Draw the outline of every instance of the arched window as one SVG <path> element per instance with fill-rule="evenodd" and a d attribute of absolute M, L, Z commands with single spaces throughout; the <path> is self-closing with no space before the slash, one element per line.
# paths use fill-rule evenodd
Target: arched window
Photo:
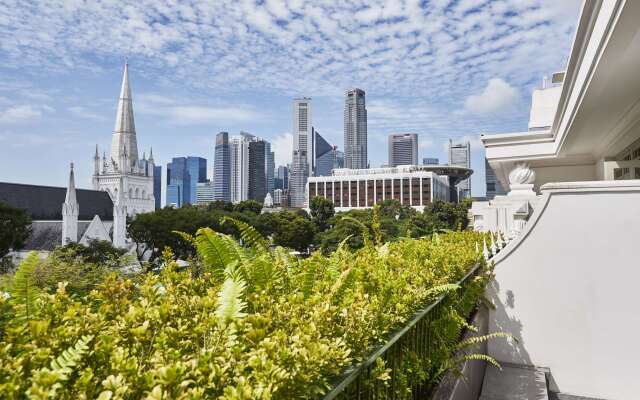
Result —
<path fill-rule="evenodd" d="M 139 188 L 136 188 L 135 191 L 135 197 L 138 198 L 140 197 L 140 192 Z"/>
<path fill-rule="evenodd" d="M 129 188 L 129 198 L 133 198 L 133 188 Z"/>
<path fill-rule="evenodd" d="M 142 198 L 145 199 L 147 198 L 146 190 L 143 189 L 142 192 Z"/>

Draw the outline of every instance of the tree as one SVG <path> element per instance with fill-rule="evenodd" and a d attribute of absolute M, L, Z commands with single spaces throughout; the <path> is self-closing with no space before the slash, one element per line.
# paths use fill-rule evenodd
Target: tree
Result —
<path fill-rule="evenodd" d="M 254 214 L 260 214 L 262 210 L 263 206 L 262 204 L 257 201 L 253 200 L 247 200 L 237 203 L 234 207 L 234 211 L 239 212 L 246 212 L 246 211 L 250 212 Z"/>
<path fill-rule="evenodd" d="M 333 202 L 323 197 L 316 197 L 311 201 L 310 208 L 312 220 L 315 224 L 319 232 L 324 232 L 329 226 L 329 220 L 334 216 L 335 212 Z"/>
<path fill-rule="evenodd" d="M 5 256 L 12 250 L 18 250 L 24 247 L 25 243 L 31 232 L 30 226 L 31 219 L 25 210 L 15 208 L 0 202 L 0 258 Z"/>
<path fill-rule="evenodd" d="M 277 222 L 273 236 L 273 240 L 274 244 L 300 251 L 306 251 L 313 241 L 315 233 L 315 228 L 313 223 L 308 219 L 301 216 L 295 212 L 285 211 L 277 214 Z"/>
<path fill-rule="evenodd" d="M 320 233 L 316 237 L 316 241 L 319 245 L 325 254 L 333 252 L 342 241 L 348 238 L 347 244 L 350 248 L 355 249 L 361 248 L 364 244 L 362 223 L 366 226 L 369 232 L 370 239 L 374 239 L 370 236 L 372 231 L 371 226 L 371 210 L 352 210 L 342 213 L 338 213 L 329 220 L 330 229 Z M 393 223 L 398 223 L 394 219 Z M 381 224 L 384 226 L 384 222 Z"/>
<path fill-rule="evenodd" d="M 467 227 L 469 221 L 468 218 L 468 202 L 452 203 L 437 200 L 425 206 L 423 213 L 429 230 L 432 231 L 436 231 L 440 229 L 463 230 Z"/>

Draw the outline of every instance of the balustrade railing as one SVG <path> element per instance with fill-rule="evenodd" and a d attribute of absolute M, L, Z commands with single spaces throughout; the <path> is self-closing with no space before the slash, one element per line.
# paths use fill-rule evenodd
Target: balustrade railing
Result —
<path fill-rule="evenodd" d="M 388 341 L 374 349 L 365 360 L 349 368 L 334 384 L 323 400 L 342 399 L 396 399 L 401 398 L 424 399 L 433 388 L 434 382 L 423 380 L 418 376 L 411 379 L 411 371 L 407 372 L 406 366 L 413 361 L 429 359 L 434 352 L 441 350 L 437 345 L 441 338 L 437 337 L 434 326 L 442 316 L 442 311 L 451 304 L 458 305 L 468 286 L 482 271 L 482 264 L 478 263 L 458 282 L 459 289 L 441 295 L 432 303 L 418 312 L 402 327 L 390 335 Z M 389 368 L 388 377 L 383 380 L 377 377 L 378 360 L 384 360 L 384 369 Z M 411 389 L 411 393 L 405 393 L 407 383 Z M 472 310 L 458 310 L 467 314 Z M 492 237 L 491 242 L 496 246 Z"/>

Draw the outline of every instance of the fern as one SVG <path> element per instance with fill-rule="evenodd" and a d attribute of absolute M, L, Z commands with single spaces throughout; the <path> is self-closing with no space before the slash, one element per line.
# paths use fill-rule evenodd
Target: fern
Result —
<path fill-rule="evenodd" d="M 491 339 L 502 337 L 506 338 L 510 338 L 517 342 L 517 339 L 510 334 L 506 332 L 496 332 L 480 336 L 473 336 L 460 342 L 458 345 L 458 348 L 461 349 L 480 344 L 487 341 Z"/>
<path fill-rule="evenodd" d="M 87 335 L 81 337 L 74 345 L 63 351 L 63 353 L 51 361 L 49 368 L 45 367 L 35 370 L 31 378 L 32 385 L 26 392 L 27 397 L 31 399 L 38 399 L 57 398 L 56 392 L 63 387 L 62 382 L 68 380 L 82 359 L 89 350 L 88 344 L 93 339 L 93 335 Z"/>
<path fill-rule="evenodd" d="M 346 293 L 353 285 L 355 281 L 355 270 L 349 268 L 343 272 L 333 285 L 330 292 L 331 299 L 333 304 L 340 304 L 343 300 Z"/>
<path fill-rule="evenodd" d="M 302 291 L 305 299 L 307 299 L 311 294 L 315 283 L 318 267 L 317 262 L 311 262 L 307 264 L 307 269 L 304 271 L 302 287 Z"/>
<path fill-rule="evenodd" d="M 21 320 L 24 319 L 28 320 L 31 319 L 35 310 L 35 302 L 40 291 L 35 282 L 35 270 L 39 263 L 39 255 L 35 252 L 30 252 L 26 258 L 21 262 L 14 276 L 10 289 L 11 301 L 16 307 L 16 317 Z"/>
<path fill-rule="evenodd" d="M 460 286 L 456 284 L 442 284 L 429 289 L 426 293 L 427 296 L 437 296 L 457 290 L 461 287 Z"/>
<path fill-rule="evenodd" d="M 226 278 L 218 295 L 218 306 L 215 312 L 222 326 L 226 326 L 235 320 L 245 317 L 247 315 L 243 312 L 246 307 L 246 303 L 244 300 L 244 293 L 246 288 L 246 284 L 240 275 L 239 270 L 236 266 L 238 264 L 234 263 L 228 266 L 225 271 Z"/>
<path fill-rule="evenodd" d="M 67 349 L 59 356 L 51 362 L 50 367 L 51 371 L 60 375 L 60 380 L 67 380 L 70 375 L 72 374 L 74 369 L 82 358 L 89 350 L 88 343 L 93 339 L 93 335 L 85 335 L 78 340 L 74 346 Z"/>
<path fill-rule="evenodd" d="M 262 254 L 268 252 L 269 248 L 268 242 L 265 239 L 254 227 L 242 221 L 229 217 L 223 217 L 220 224 L 224 224 L 228 222 L 232 223 L 235 227 L 239 230 L 242 241 L 250 248 L 258 254 Z"/>
<path fill-rule="evenodd" d="M 466 361 L 479 360 L 484 361 L 488 363 L 501 370 L 501 366 L 498 361 L 494 358 L 490 356 L 483 354 L 469 354 L 461 357 L 456 360 L 456 364 L 460 364 Z"/>
<path fill-rule="evenodd" d="M 197 251 L 207 267 L 215 274 L 222 277 L 226 267 L 232 263 L 240 260 L 237 250 L 226 235 L 216 232 L 209 228 L 200 228 L 196 233 L 194 241 Z"/>

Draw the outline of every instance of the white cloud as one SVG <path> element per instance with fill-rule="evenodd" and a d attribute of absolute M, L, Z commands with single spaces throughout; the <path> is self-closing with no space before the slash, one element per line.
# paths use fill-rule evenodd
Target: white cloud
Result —
<path fill-rule="evenodd" d="M 292 153 L 293 149 L 293 135 L 290 133 L 282 133 L 271 140 L 271 148 L 275 155 L 275 162 L 276 166 L 285 165 L 291 162 Z"/>
<path fill-rule="evenodd" d="M 69 111 L 76 116 L 82 118 L 91 120 L 100 121 L 106 120 L 105 116 L 89 110 L 85 107 L 81 106 L 73 106 L 68 108 Z"/>
<path fill-rule="evenodd" d="M 493 78 L 488 81 L 487 85 L 480 94 L 468 96 L 465 102 L 465 108 L 473 113 L 486 114 L 513 110 L 518 104 L 520 100 L 518 90 L 510 85 L 502 79 L 498 78 Z"/>
<path fill-rule="evenodd" d="M 0 111 L 0 123 L 16 123 L 32 121 L 39 119 L 42 115 L 42 111 L 38 108 L 30 105 L 22 105 L 18 106 L 12 106 Z"/>

